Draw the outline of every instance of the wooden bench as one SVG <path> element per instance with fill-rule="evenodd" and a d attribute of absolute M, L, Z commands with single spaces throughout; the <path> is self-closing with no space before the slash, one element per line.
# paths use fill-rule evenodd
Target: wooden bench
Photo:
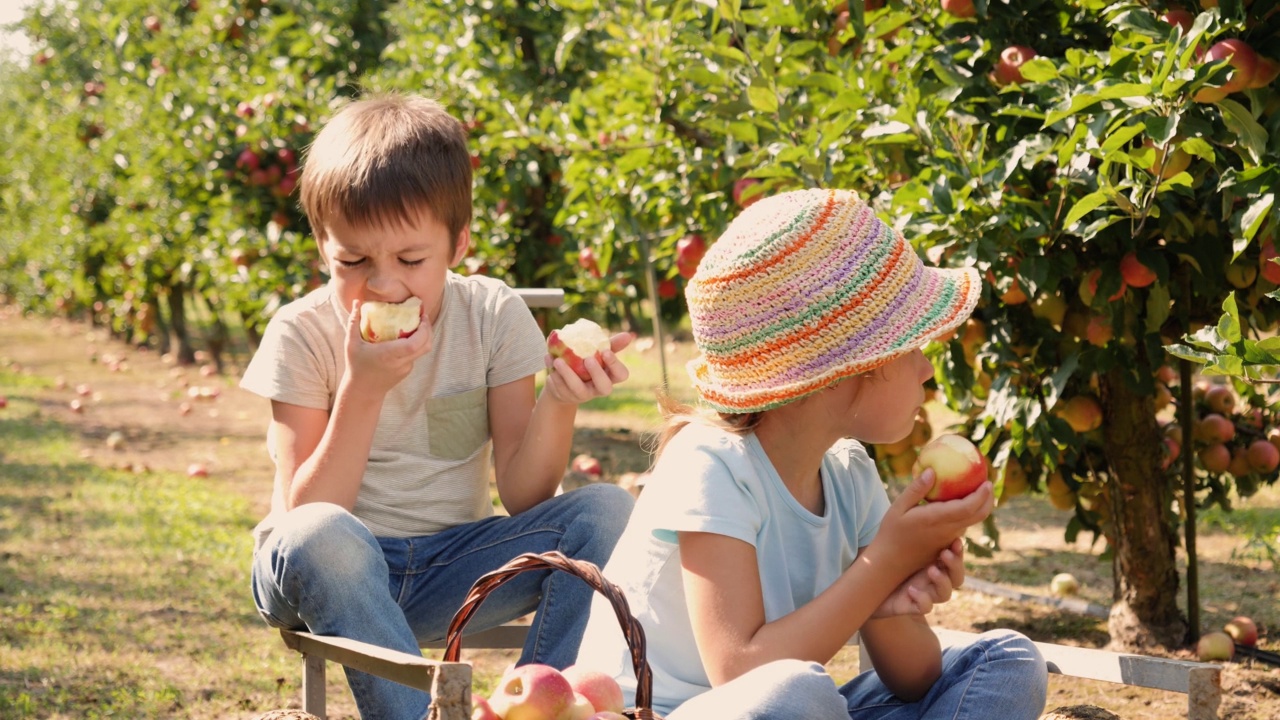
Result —
<path fill-rule="evenodd" d="M 470 666 L 466 663 L 445 663 L 344 639 L 283 630 L 285 644 L 304 655 L 303 695 L 304 711 L 325 718 L 325 662 L 331 661 L 430 692 L 440 712 L 439 720 L 466 720 L 470 701 Z M 1217 710 L 1221 700 L 1221 665 L 1036 642 L 1051 673 L 1067 676 L 1187 694 L 1187 720 L 1218 720 Z M 464 636 L 463 647 L 470 649 L 521 649 L 528 630 L 528 625 L 509 624 Z M 971 642 L 978 634 L 939 628 L 933 628 L 944 647 Z M 870 662 L 860 645 L 859 668 L 870 668 Z M 442 648 L 444 643 L 427 643 L 424 648 Z M 856 635 L 847 644 L 858 644 Z"/>

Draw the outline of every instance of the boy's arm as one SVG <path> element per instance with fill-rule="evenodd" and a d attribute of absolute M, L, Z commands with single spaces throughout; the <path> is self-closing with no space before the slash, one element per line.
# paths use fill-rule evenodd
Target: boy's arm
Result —
<path fill-rule="evenodd" d="M 532 375 L 488 390 L 488 400 L 490 429 L 493 440 L 495 473 L 499 495 L 505 508 L 513 515 L 523 511 L 553 496 L 563 476 L 571 448 L 577 404 L 555 401 L 544 393 L 535 403 L 535 381 Z"/>

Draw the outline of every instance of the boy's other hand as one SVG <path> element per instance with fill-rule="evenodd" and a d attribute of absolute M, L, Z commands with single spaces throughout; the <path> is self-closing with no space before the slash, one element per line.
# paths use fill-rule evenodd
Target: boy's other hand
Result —
<path fill-rule="evenodd" d="M 616 354 L 629 346 L 635 337 L 633 333 L 620 333 L 610 336 L 610 349 L 599 352 L 600 362 L 593 355 L 582 361 L 591 378 L 590 382 L 584 382 L 563 359 L 553 357 L 549 354 L 545 356 L 547 375 L 544 390 L 552 399 L 562 403 L 579 404 L 595 398 L 609 395 L 615 385 L 624 381 L 629 377 L 629 371 Z"/>
<path fill-rule="evenodd" d="M 424 314 L 420 321 L 418 328 L 408 337 L 377 343 L 366 342 L 361 335 L 361 303 L 357 300 L 352 303 L 350 315 L 348 319 L 345 352 L 347 380 L 362 392 L 371 396 L 381 397 L 410 373 L 416 360 L 431 350 L 433 342 L 432 329 Z"/>

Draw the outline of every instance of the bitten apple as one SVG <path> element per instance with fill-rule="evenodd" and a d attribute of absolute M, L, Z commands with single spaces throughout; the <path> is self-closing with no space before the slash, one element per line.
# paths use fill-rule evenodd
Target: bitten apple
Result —
<path fill-rule="evenodd" d="M 562 358 L 577 375 L 585 382 L 589 382 L 592 377 L 585 367 L 584 361 L 586 357 L 596 356 L 597 362 L 601 361 L 599 353 L 610 348 L 610 339 L 607 333 L 595 322 L 585 319 L 580 319 L 550 333 L 547 343 L 549 353 L 556 358 Z"/>
<path fill-rule="evenodd" d="M 360 307 L 361 319 L 361 335 L 368 342 L 375 343 L 393 340 L 410 336 L 415 332 L 421 320 L 421 300 L 415 296 L 401 303 L 387 303 L 372 301 L 362 303 Z"/>
<path fill-rule="evenodd" d="M 1245 616 L 1237 616 L 1224 625 L 1224 630 L 1233 640 L 1237 644 L 1249 646 L 1256 646 L 1258 638 L 1258 630 L 1256 624 L 1249 618 Z"/>
<path fill-rule="evenodd" d="M 574 692 L 588 699 L 597 713 L 607 711 L 621 713 L 624 707 L 624 695 L 618 682 L 611 676 L 603 672 L 576 665 L 565 669 L 563 674 L 569 682 Z"/>
<path fill-rule="evenodd" d="M 567 679 L 555 668 L 541 664 L 527 664 L 508 671 L 499 683 L 489 701 L 492 710 L 505 720 L 557 720 L 566 714 L 575 701 L 574 693 Z"/>
<path fill-rule="evenodd" d="M 917 478 L 926 468 L 932 468 L 936 476 L 935 483 L 924 499 L 930 502 L 952 500 L 967 496 L 987 480 L 987 463 L 985 458 L 970 441 L 960 435 L 946 434 L 933 439 L 921 449 L 911 474 Z"/>

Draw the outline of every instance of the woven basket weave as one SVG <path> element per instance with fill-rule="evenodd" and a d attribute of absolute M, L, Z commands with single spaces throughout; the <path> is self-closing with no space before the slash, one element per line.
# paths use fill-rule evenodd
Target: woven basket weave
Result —
<path fill-rule="evenodd" d="M 571 559 L 558 552 L 521 554 L 501 567 L 482 576 L 473 585 L 462 605 L 455 614 L 447 631 L 444 662 L 459 662 L 463 630 L 488 595 L 515 576 L 526 571 L 556 570 L 566 572 L 581 579 L 609 600 L 620 624 L 631 655 L 637 682 L 635 706 L 624 711 L 623 715 L 636 720 L 662 720 L 652 709 L 652 674 L 646 659 L 646 646 L 643 628 L 631 614 L 625 596 L 619 588 L 604 577 L 598 567 L 589 562 Z"/>

